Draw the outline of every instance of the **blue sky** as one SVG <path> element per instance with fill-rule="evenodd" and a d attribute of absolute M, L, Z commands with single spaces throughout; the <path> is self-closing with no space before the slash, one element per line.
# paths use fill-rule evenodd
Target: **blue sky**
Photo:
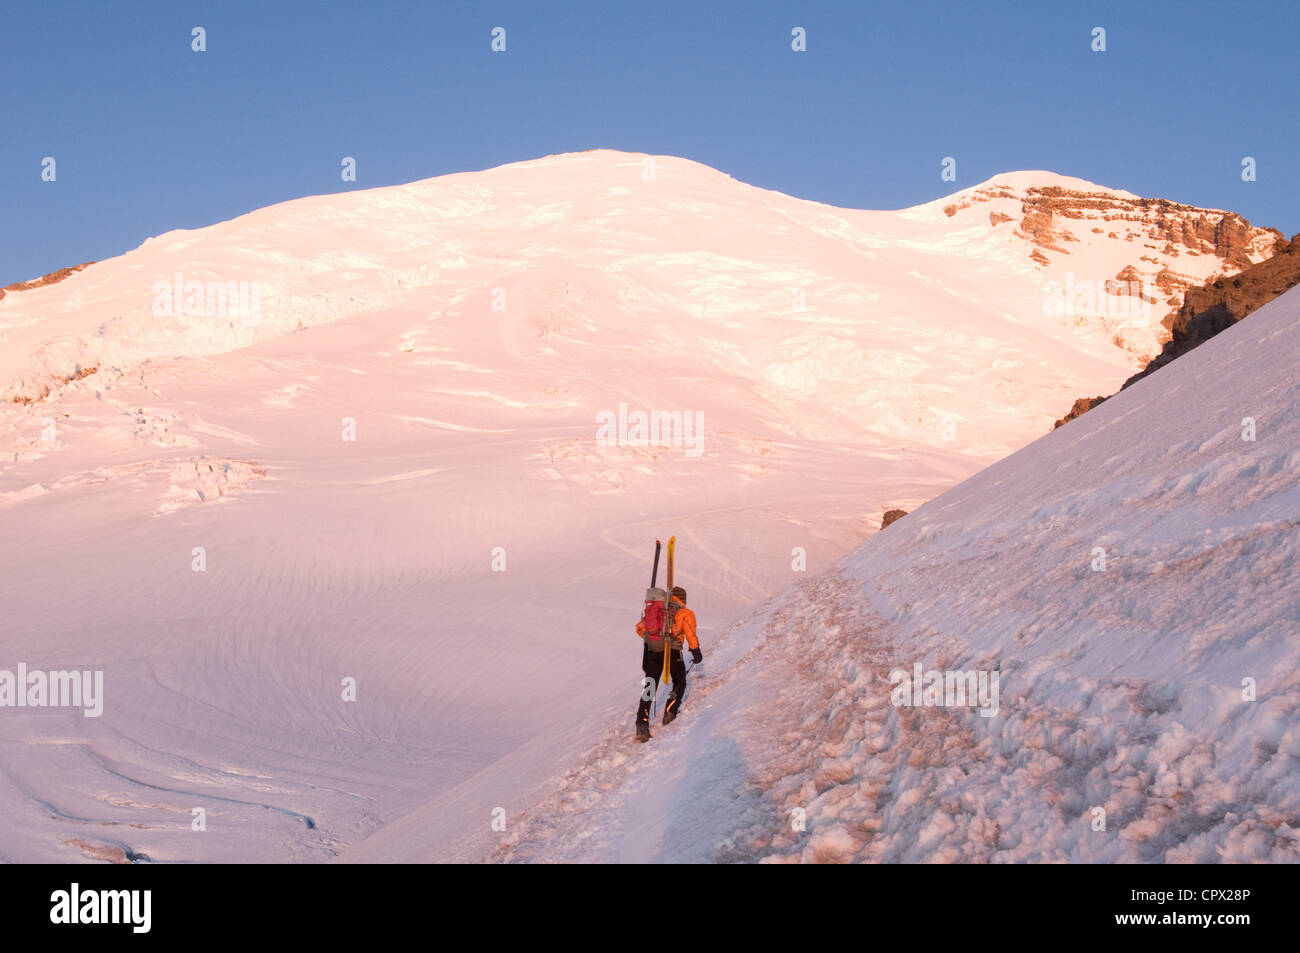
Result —
<path fill-rule="evenodd" d="M 1010 169 L 1045 168 L 1147 195 L 1232 210 L 1291 235 L 1300 230 L 1300 97 L 1295 96 L 1295 45 L 1300 19 L 1294 3 L 874 3 L 563 2 L 479 3 L 49 2 L 0 11 L 0 285 L 123 253 L 168 228 L 198 227 L 298 196 L 386 185 L 595 146 L 685 156 L 759 186 L 842 206 L 891 209 L 929 200 Z M 358 183 L 340 181 L 341 157 L 357 157 Z M 957 183 L 939 180 L 944 156 L 957 158 Z M 492 54 L 490 30 L 506 27 L 507 52 Z M 193 26 L 207 29 L 207 52 L 190 50 Z M 807 53 L 789 48 L 794 26 L 807 29 Z M 1258 181 L 1241 181 L 1242 157 L 1256 158 Z M 1089 49 L 1094 26 L 1106 28 L 1107 52 Z M 40 181 L 45 156 L 57 161 L 57 182 Z"/>

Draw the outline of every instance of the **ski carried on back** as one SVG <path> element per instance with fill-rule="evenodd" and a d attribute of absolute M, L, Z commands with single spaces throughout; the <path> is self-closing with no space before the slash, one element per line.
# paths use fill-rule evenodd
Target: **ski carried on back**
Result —
<path fill-rule="evenodd" d="M 663 659 L 662 682 L 666 685 L 670 683 L 670 670 L 671 648 L 669 635 L 672 625 L 672 609 L 671 594 L 673 589 L 675 536 L 671 536 L 667 545 L 666 576 L 666 590 L 665 609 L 662 622 L 661 643 L 663 647 Z"/>
<path fill-rule="evenodd" d="M 678 717 L 686 694 L 688 669 L 684 664 L 685 650 L 690 647 L 693 666 L 703 660 L 696 633 L 698 624 L 694 611 L 687 607 L 687 591 L 674 585 L 675 555 L 675 537 L 670 537 L 667 544 L 666 571 L 666 588 L 657 587 L 657 578 L 661 544 L 657 539 L 650 587 L 646 592 L 642 615 L 636 626 L 636 632 L 643 642 L 641 695 L 636 714 L 636 737 L 639 742 L 651 740 L 650 723 L 654 717 L 660 682 L 671 687 L 664 704 L 662 724 L 667 726 Z"/>
<path fill-rule="evenodd" d="M 657 576 L 662 543 L 656 538 L 651 584 L 646 593 L 643 611 L 642 621 L 647 647 L 653 634 L 662 635 L 665 611 L 668 598 L 667 591 L 657 588 Z M 649 676 L 645 676 L 642 683 L 643 702 L 651 702 L 657 689 L 657 682 Z M 643 743 L 651 739 L 649 726 L 638 722 L 636 741 Z"/>

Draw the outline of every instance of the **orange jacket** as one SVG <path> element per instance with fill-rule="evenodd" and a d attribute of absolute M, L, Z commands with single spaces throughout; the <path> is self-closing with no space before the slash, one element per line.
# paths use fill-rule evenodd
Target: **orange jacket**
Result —
<path fill-rule="evenodd" d="M 672 596 L 671 600 L 677 607 L 673 616 L 673 626 L 670 635 L 675 642 L 680 644 L 683 640 L 690 649 L 698 649 L 699 645 L 696 633 L 697 627 L 696 618 L 692 610 L 686 607 L 679 597 Z M 636 634 L 644 639 L 645 629 L 643 624 L 639 619 L 636 625 Z"/>

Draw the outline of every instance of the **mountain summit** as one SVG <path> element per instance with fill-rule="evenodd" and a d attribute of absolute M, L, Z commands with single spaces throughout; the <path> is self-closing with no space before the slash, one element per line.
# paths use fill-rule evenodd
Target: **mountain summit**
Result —
<path fill-rule="evenodd" d="M 1147 199 L 1047 172 L 1009 172 L 944 199 L 894 213 L 840 209 L 745 185 L 709 167 L 685 159 L 598 150 L 553 156 L 397 186 L 297 199 L 203 229 L 166 232 L 124 256 L 92 265 L 53 284 L 10 293 L 0 304 L 0 399 L 30 400 L 93 367 L 106 379 L 147 358 L 224 352 L 298 329 L 391 308 L 432 294 L 447 301 L 475 301 L 528 275 L 531 295 L 541 274 L 572 270 L 559 284 L 612 282 L 618 304 L 652 301 L 664 319 L 760 321 L 792 311 L 801 291 L 809 314 L 842 315 L 867 328 L 875 321 L 924 327 L 939 295 L 996 300 L 994 320 L 1009 320 L 1130 372 L 1164 342 L 1160 319 L 1180 305 L 1184 289 L 1268 257 L 1278 233 L 1250 226 L 1234 214 Z M 257 290 L 257 321 L 202 299 L 200 322 L 159 307 L 155 288 L 177 279 Z M 1052 287 L 1071 290 L 1092 283 L 1098 290 L 1088 301 L 1073 300 L 1043 321 Z M 529 310 L 564 308 L 546 292 L 547 302 L 529 301 Z"/>

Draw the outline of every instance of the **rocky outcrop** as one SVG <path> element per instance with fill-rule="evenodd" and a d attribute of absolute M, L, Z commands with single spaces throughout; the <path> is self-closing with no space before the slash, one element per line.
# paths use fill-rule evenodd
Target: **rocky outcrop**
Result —
<path fill-rule="evenodd" d="M 1098 405 L 1106 400 L 1107 396 L 1099 396 L 1091 398 L 1080 398 L 1075 401 L 1071 409 L 1064 418 L 1057 420 L 1054 425 L 1053 430 L 1060 427 Z"/>
<path fill-rule="evenodd" d="M 4 298 L 7 293 L 22 291 L 57 283 L 93 264 L 93 261 L 63 268 L 38 278 L 11 284 L 0 289 L 0 299 Z"/>
<path fill-rule="evenodd" d="M 1253 226 L 1238 214 L 1141 196 L 1048 171 L 1006 173 L 935 204 L 957 227 L 974 229 L 978 222 L 999 236 L 997 246 L 1012 240 L 1043 277 L 1047 297 L 1059 300 L 1063 321 L 1073 328 L 1088 324 L 1103 331 L 1114 344 L 1148 362 L 1169 340 L 1170 320 L 1183 304 L 1185 293 L 1216 277 L 1232 275 L 1270 257 L 1283 236 L 1274 229 Z M 1113 278 L 1090 273 L 1097 260 L 1120 260 Z"/>
<path fill-rule="evenodd" d="M 1161 368 L 1242 319 L 1257 309 L 1300 283 L 1300 233 L 1288 241 L 1278 240 L 1273 256 L 1232 276 L 1216 278 L 1199 287 L 1189 288 L 1178 311 L 1165 320 L 1172 337 L 1143 370 L 1131 377 L 1122 385 L 1121 390 Z M 1077 399 L 1070 412 L 1055 423 L 1054 430 L 1104 401 L 1105 397 Z"/>
<path fill-rule="evenodd" d="M 993 183 L 967 193 L 960 200 L 944 206 L 943 211 L 950 218 L 965 208 L 1000 199 L 1018 200 L 1021 209 L 1016 233 L 1044 249 L 1068 254 L 1067 243 L 1078 242 L 1073 222 L 1091 223 L 1090 232 L 1123 240 L 1114 223 L 1125 223 L 1128 240 L 1141 237 L 1162 254 L 1173 257 L 1183 254 L 1215 256 L 1223 261 L 1226 271 L 1240 270 L 1266 257 L 1272 244 L 1284 238 L 1277 230 L 1253 226 L 1237 213 L 1195 207 L 1163 199 L 1151 199 L 1107 191 L 1082 191 L 1053 185 L 1022 188 Z M 994 227 L 1013 218 L 1002 211 L 989 212 L 990 225 Z"/>
<path fill-rule="evenodd" d="M 1279 241 L 1274 256 L 1233 276 L 1215 279 L 1202 287 L 1187 289 L 1182 307 L 1166 321 L 1172 336 L 1162 350 L 1144 369 L 1126 381 L 1121 390 L 1150 374 L 1229 327 L 1300 282 L 1300 232 L 1289 241 Z"/>
<path fill-rule="evenodd" d="M 902 517 L 907 515 L 907 511 L 900 509 L 891 509 L 884 512 L 882 520 L 881 529 L 884 529 Z"/>
<path fill-rule="evenodd" d="M 1127 222 L 1137 224 L 1139 232 L 1160 245 L 1162 254 L 1172 256 L 1187 253 L 1218 256 L 1232 271 L 1244 268 L 1259 260 L 1261 251 L 1283 237 L 1274 230 L 1255 227 L 1236 213 L 1202 209 L 1162 199 L 1129 198 L 1105 192 L 1095 193 L 1079 192 L 1056 187 L 1030 188 L 1022 200 L 1023 217 L 1017 230 L 1041 248 L 1065 252 L 1064 243 L 1076 240 L 1067 224 L 1071 221 Z"/>
<path fill-rule="evenodd" d="M 1212 253 L 1226 262 L 1239 268 L 1249 267 L 1254 261 L 1252 255 L 1256 250 L 1256 232 L 1245 219 L 1234 213 L 1200 213 L 1190 207 L 1162 200 L 1144 200 L 1137 203 L 1144 208 L 1152 208 L 1157 214 L 1154 236 L 1164 239 L 1170 244 L 1203 253 Z M 1277 239 L 1282 240 L 1281 234 L 1277 233 Z"/>

